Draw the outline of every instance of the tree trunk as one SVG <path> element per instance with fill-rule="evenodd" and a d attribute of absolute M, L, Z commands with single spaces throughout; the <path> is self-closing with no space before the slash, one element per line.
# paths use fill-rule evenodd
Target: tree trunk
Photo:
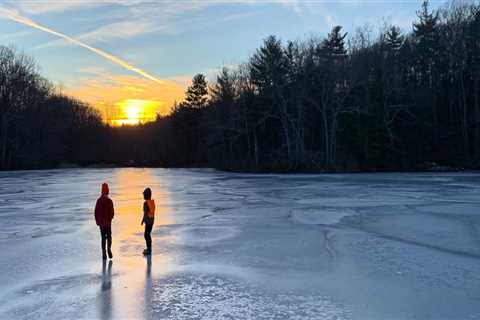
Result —
<path fill-rule="evenodd" d="M 245 128 L 246 132 L 247 146 L 248 153 L 247 158 L 248 156 L 248 161 L 249 163 L 252 159 L 251 141 L 250 140 L 250 132 L 249 128 L 248 121 L 247 117 L 245 115 Z"/>
<path fill-rule="evenodd" d="M 257 136 L 256 129 L 253 131 L 254 135 L 254 153 L 255 165 L 255 169 L 258 170 L 259 166 L 258 148 L 258 141 Z"/>
<path fill-rule="evenodd" d="M 288 120 L 287 120 L 285 115 L 283 115 L 282 118 L 281 122 L 284 134 L 285 143 L 287 148 L 287 158 L 289 165 L 289 170 L 291 166 L 291 140 L 288 125 Z"/>
<path fill-rule="evenodd" d="M 325 160 L 325 165 L 327 169 L 330 167 L 330 145 L 329 130 L 326 107 L 323 107 L 322 117 L 323 121 L 324 131 L 324 140 Z"/>
<path fill-rule="evenodd" d="M 434 155 L 435 157 L 438 156 L 439 150 L 439 144 L 440 146 L 438 134 L 439 130 L 439 125 L 437 105 L 437 98 L 436 85 L 434 81 L 434 69 L 432 64 L 430 64 L 429 69 L 430 67 L 429 82 L 429 91 L 431 95 L 432 101 L 432 107 L 433 133 Z"/>
<path fill-rule="evenodd" d="M 462 110 L 463 122 L 463 129 L 464 147 L 464 151 L 465 155 L 469 160 L 469 145 L 468 122 L 468 114 L 466 100 L 465 89 L 463 77 L 463 73 L 462 72 L 460 80 L 461 92 L 460 91 L 461 99 Z"/>
<path fill-rule="evenodd" d="M 2 124 L 0 132 L 0 140 L 1 138 L 0 145 L 1 152 L 0 157 L 0 168 L 3 169 L 7 169 L 7 162 L 6 164 L 7 159 L 7 155 L 8 127 L 7 116 L 3 113 L 1 124 Z"/>
<path fill-rule="evenodd" d="M 476 76 L 475 75 L 474 86 L 474 110 L 475 114 L 474 118 L 475 123 L 474 128 L 474 154 L 476 158 L 477 158 L 479 154 L 480 136 L 480 105 L 479 93 L 480 89 L 479 82 L 480 77 Z"/>
<path fill-rule="evenodd" d="M 333 115 L 332 123 L 330 129 L 330 159 L 329 161 L 332 168 L 335 164 L 336 160 L 336 138 L 338 119 L 338 114 L 335 112 Z"/>

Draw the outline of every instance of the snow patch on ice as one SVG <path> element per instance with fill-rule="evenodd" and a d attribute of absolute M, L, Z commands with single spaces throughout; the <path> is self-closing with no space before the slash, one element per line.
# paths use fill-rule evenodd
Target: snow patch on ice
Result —
<path fill-rule="evenodd" d="M 240 281 L 220 276 L 191 274 L 187 273 L 174 276 L 154 282 L 152 298 L 152 314 L 155 318 L 170 319 L 326 319 L 338 320 L 352 318 L 345 306 L 338 306 L 327 297 L 318 292 L 297 294 L 293 293 L 275 294 L 265 294 L 262 289 L 250 286 Z"/>

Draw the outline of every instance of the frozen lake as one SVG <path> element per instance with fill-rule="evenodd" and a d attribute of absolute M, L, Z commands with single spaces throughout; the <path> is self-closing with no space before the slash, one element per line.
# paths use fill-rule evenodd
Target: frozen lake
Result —
<path fill-rule="evenodd" d="M 77 169 L 71 170 L 0 172 L 0 319 L 333 319 L 480 319 L 480 173 L 412 174 L 257 175 L 225 173 L 209 170 L 162 169 Z M 109 182 L 116 213 L 113 225 L 113 263 L 102 264 L 99 232 L 93 217 L 93 208 L 103 181 Z M 151 186 L 157 206 L 152 259 L 143 258 L 142 190 Z"/>

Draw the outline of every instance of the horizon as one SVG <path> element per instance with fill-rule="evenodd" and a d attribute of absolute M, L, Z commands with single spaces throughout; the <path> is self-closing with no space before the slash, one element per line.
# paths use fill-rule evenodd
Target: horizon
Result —
<path fill-rule="evenodd" d="M 0 45 L 12 45 L 34 59 L 40 67 L 42 74 L 66 94 L 88 103 L 100 111 L 104 120 L 113 125 L 134 124 L 154 120 L 157 114 L 164 115 L 169 113 L 174 103 L 182 100 L 187 86 L 194 74 L 203 73 L 211 82 L 222 67 L 235 67 L 248 59 L 268 35 L 275 35 L 283 41 L 300 39 L 314 35 L 326 36 L 333 25 L 341 25 L 351 36 L 357 28 L 367 27 L 375 33 L 386 22 L 399 26 L 405 34 L 409 32 L 423 1 L 392 2 L 388 1 L 237 1 L 230 3 L 223 1 L 187 1 L 180 4 L 169 1 L 156 2 L 146 1 L 106 1 L 99 3 L 92 1 L 53 2 L 39 1 L 27 1 L 8 1 L 0 7 L 0 27 L 7 31 L 0 38 Z M 446 3 L 445 1 L 430 1 L 430 7 L 433 11 Z"/>

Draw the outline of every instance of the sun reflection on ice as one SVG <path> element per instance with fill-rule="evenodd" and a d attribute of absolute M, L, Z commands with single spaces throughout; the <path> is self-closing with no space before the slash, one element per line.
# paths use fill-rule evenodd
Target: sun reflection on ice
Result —
<path fill-rule="evenodd" d="M 112 224 L 114 260 L 113 272 L 119 277 L 112 277 L 111 297 L 107 302 L 115 302 L 113 319 L 117 315 L 123 318 L 144 318 L 146 312 L 149 312 L 153 296 L 153 281 L 158 277 L 171 271 L 174 259 L 171 251 L 164 249 L 177 241 L 174 235 L 162 236 L 158 229 L 175 223 L 170 212 L 170 205 L 171 201 L 169 192 L 162 186 L 162 182 L 153 173 L 152 169 L 115 169 L 110 184 L 111 197 L 114 202 L 115 210 L 115 217 Z M 156 203 L 155 222 L 152 234 L 153 244 L 153 255 L 149 257 L 143 257 L 142 252 L 145 247 L 145 241 L 143 236 L 144 228 L 141 224 L 143 213 L 143 190 L 149 186 L 152 190 L 152 197 Z"/>

